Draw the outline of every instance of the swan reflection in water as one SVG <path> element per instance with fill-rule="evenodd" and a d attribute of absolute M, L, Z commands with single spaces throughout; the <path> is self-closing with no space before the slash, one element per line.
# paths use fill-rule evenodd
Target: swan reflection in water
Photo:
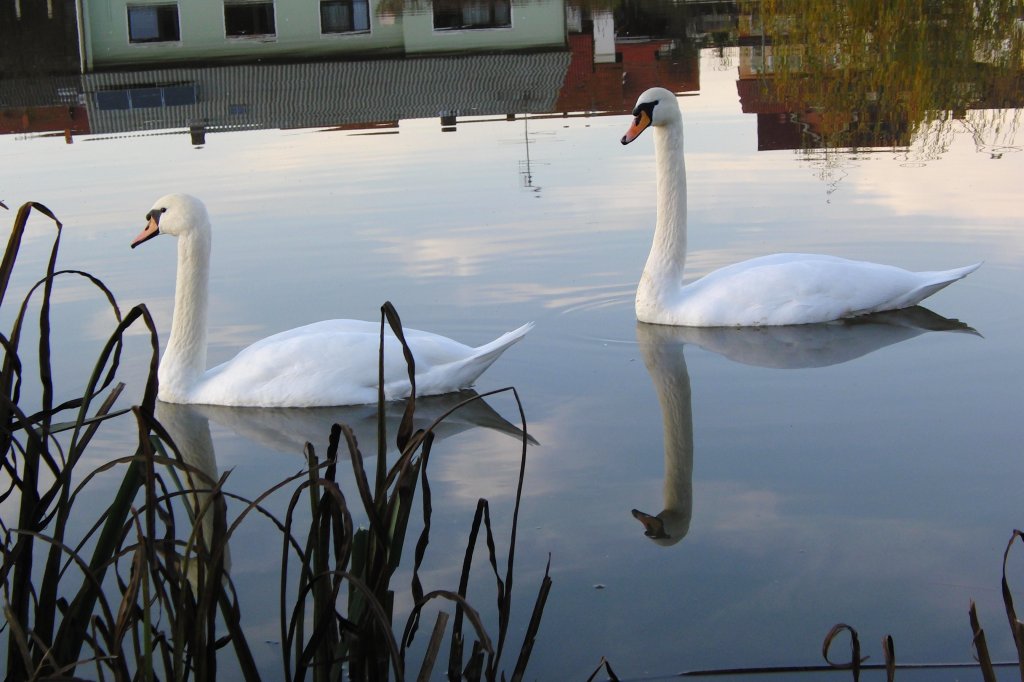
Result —
<path fill-rule="evenodd" d="M 218 468 L 209 421 L 213 421 L 230 429 L 242 437 L 283 453 L 301 455 L 307 442 L 313 443 L 319 453 L 325 452 L 331 429 L 334 423 L 345 424 L 352 428 L 363 455 L 369 457 L 377 455 L 377 406 L 372 405 L 325 408 L 235 408 L 219 406 L 176 404 L 157 401 L 156 415 L 176 444 L 184 462 L 210 478 L 203 481 L 187 472 L 183 476 L 187 490 L 196 491 L 188 497 L 195 518 L 203 509 L 210 508 L 201 518 L 202 539 L 213 538 L 213 517 L 209 491 L 218 478 Z M 499 415 L 482 397 L 469 402 L 445 417 L 434 429 L 436 442 L 479 426 L 521 440 L 524 432 Z M 417 399 L 413 425 L 414 430 L 427 428 L 437 419 L 461 403 L 477 396 L 474 390 Z M 389 456 L 396 453 L 394 441 L 406 404 L 404 400 L 385 403 L 385 418 L 389 443 Z M 187 574 L 194 587 L 198 585 L 197 565 L 188 561 Z M 224 566 L 228 570 L 230 563 L 228 549 L 225 545 Z M 339 456 L 347 457 L 349 452 L 342 443 Z M 529 444 L 537 444 L 536 440 L 527 435 Z"/>
<path fill-rule="evenodd" d="M 211 490 L 218 482 L 218 469 L 208 419 L 190 406 L 158 401 L 156 405 L 156 417 L 170 435 L 178 449 L 184 464 L 199 471 L 198 475 L 186 468 L 180 475 L 192 510 L 192 519 L 199 518 L 202 524 L 195 534 L 197 542 L 207 543 L 214 535 L 214 510 Z M 187 555 L 185 571 L 189 581 L 198 594 L 199 588 L 199 568 Z M 229 547 L 224 546 L 224 571 L 230 568 Z"/>
<path fill-rule="evenodd" d="M 312 443 L 318 452 L 325 452 L 331 428 L 337 422 L 351 427 L 363 457 L 375 456 L 377 452 L 377 404 L 310 408 L 260 408 L 195 405 L 189 406 L 197 413 L 233 431 L 244 438 L 285 454 L 301 454 L 307 442 Z M 445 417 L 434 429 L 435 443 L 478 426 L 520 440 L 524 437 L 522 430 L 505 419 L 472 389 L 435 396 L 417 397 L 412 430 L 428 428 L 439 418 L 463 402 L 470 401 Z M 396 454 L 395 439 L 407 400 L 385 402 L 384 409 L 389 454 Z M 349 453 L 343 442 L 339 455 L 347 457 Z M 537 444 L 532 437 L 526 436 L 530 444 Z"/>
<path fill-rule="evenodd" d="M 776 327 L 714 328 L 683 327 L 638 323 L 636 329 L 638 343 L 658 396 L 663 418 L 665 468 L 663 500 L 664 510 L 655 516 L 635 509 L 631 512 L 644 526 L 645 535 L 660 546 L 677 544 L 688 532 L 692 515 L 693 432 L 690 382 L 683 351 L 686 344 L 695 345 L 739 363 L 770 368 L 814 368 L 840 364 L 930 331 L 951 331 L 979 335 L 976 331 L 961 321 L 945 318 L 919 306 L 827 323 Z"/>

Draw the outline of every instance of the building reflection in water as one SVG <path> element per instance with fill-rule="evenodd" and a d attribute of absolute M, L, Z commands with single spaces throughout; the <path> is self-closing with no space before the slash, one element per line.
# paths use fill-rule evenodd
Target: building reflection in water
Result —
<path fill-rule="evenodd" d="M 1001 148 L 1015 134 L 1019 113 L 976 116 L 979 111 L 1019 109 L 1024 103 L 1024 31 L 1020 30 L 1019 8 L 1000 0 L 981 0 L 975 3 L 889 4 L 866 13 L 857 6 L 814 0 L 797 4 L 786 0 L 740 3 L 736 35 L 740 53 L 737 86 L 743 112 L 757 114 L 758 150 L 797 149 L 907 150 L 908 158 L 925 163 L 948 150 L 951 136 L 943 133 L 953 126 L 987 140 L 977 148 Z"/>
<path fill-rule="evenodd" d="M 492 26 L 473 12 L 464 16 L 489 31 L 451 30 L 453 2 L 442 6 L 447 23 L 437 26 L 437 16 L 407 10 L 396 18 L 390 4 L 370 2 L 373 21 L 387 40 L 387 20 L 381 18 L 385 8 L 404 29 L 396 45 L 361 52 L 343 51 L 313 62 L 316 53 L 292 52 L 275 63 L 239 63 L 211 48 L 206 54 L 158 63 L 141 62 L 123 70 L 120 56 L 79 76 L 8 78 L 0 82 L 0 133 L 119 134 L 166 129 L 188 131 L 194 144 L 209 142 L 208 134 L 231 130 L 323 127 L 343 130 L 394 127 L 403 119 L 438 117 L 446 128 L 455 128 L 459 117 L 620 113 L 628 112 L 637 94 L 656 82 L 680 91 L 699 89 L 696 51 L 681 59 L 677 40 L 654 38 L 616 38 L 613 12 L 573 9 L 560 0 L 532 3 L 513 3 L 509 11 L 516 20 L 511 28 Z M 144 54 L 180 55 L 158 41 L 147 41 Z M 439 34 L 444 38 L 444 55 L 426 43 Z M 278 10 L 275 32 L 285 23 L 282 5 Z M 82 41 L 102 53 L 95 35 Z M 552 35 L 548 25 L 552 16 L 558 17 L 558 31 Z M 251 52 L 262 47 L 255 41 L 243 46 Z M 272 47 L 279 48 L 283 38 L 276 34 Z"/>
<path fill-rule="evenodd" d="M 970 135 L 979 151 L 995 159 L 1012 150 L 1018 114 L 990 113 L 1020 107 L 1024 98 L 1024 32 L 1001 0 L 930 7 L 913 17 L 901 3 L 870 13 L 822 0 L 792 4 L 789 0 L 577 3 L 570 0 L 447 0 L 424 3 L 401 0 L 321 0 L 320 4 L 281 0 L 256 0 L 245 14 L 234 13 L 234 5 L 181 0 L 154 8 L 116 0 L 86 4 L 84 22 L 69 1 L 46 4 L 0 0 L 0 111 L 0 133 L 82 135 L 178 130 L 198 146 L 210 142 L 210 133 L 263 128 L 397 129 L 400 119 L 438 118 L 445 130 L 457 130 L 460 117 L 627 114 L 640 92 L 655 84 L 680 92 L 700 92 L 698 61 L 701 47 L 736 47 L 737 93 L 743 111 L 756 116 L 758 150 L 903 150 L 908 163 L 926 162 L 948 150 L 950 125 Z M 826 182 L 842 176 L 837 159 L 827 155 L 818 159 Z M 46 41 L 25 41 L 28 34 L 49 36 Z"/>

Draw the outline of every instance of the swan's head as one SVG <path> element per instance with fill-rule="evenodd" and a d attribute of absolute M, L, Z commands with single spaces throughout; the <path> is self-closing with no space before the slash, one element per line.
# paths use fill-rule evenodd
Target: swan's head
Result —
<path fill-rule="evenodd" d="M 648 126 L 663 126 L 680 120 L 680 113 L 676 97 L 671 91 L 658 87 L 647 89 L 640 95 L 632 112 L 634 119 L 630 127 L 621 139 L 623 145 L 630 143 L 640 135 Z"/>
<path fill-rule="evenodd" d="M 644 535 L 649 538 L 655 543 L 662 546 L 670 546 L 676 544 L 687 535 L 690 523 L 690 514 L 667 509 L 656 516 L 651 515 L 633 508 L 632 514 L 644 527 Z"/>
<path fill-rule="evenodd" d="M 147 226 L 132 240 L 131 249 L 161 234 L 179 236 L 204 227 L 209 224 L 206 208 L 199 199 L 186 194 L 170 194 L 158 199 L 146 215 Z"/>

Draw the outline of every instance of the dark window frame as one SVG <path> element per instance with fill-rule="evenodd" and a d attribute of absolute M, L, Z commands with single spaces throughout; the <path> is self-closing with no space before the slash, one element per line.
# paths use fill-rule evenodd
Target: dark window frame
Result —
<path fill-rule="evenodd" d="M 434 0 L 432 4 L 433 22 L 433 31 L 451 31 L 512 29 L 512 0 Z M 484 10 L 488 16 L 483 21 L 467 18 L 467 9 L 476 12 Z"/>
<path fill-rule="evenodd" d="M 161 85 L 153 84 L 143 84 L 99 90 L 93 93 L 94 104 L 100 111 L 123 111 L 193 105 L 198 102 L 198 89 L 195 83 L 184 82 Z"/>
<path fill-rule="evenodd" d="M 276 37 L 276 24 L 275 3 L 271 0 L 250 1 L 238 0 L 224 0 L 224 7 L 225 37 L 229 39 L 240 39 Z"/>
<path fill-rule="evenodd" d="M 129 44 L 137 45 L 172 42 L 180 42 L 181 38 L 180 11 L 177 2 L 168 3 L 142 4 L 126 4 L 126 14 Z M 156 23 L 156 34 L 151 37 L 133 36 L 133 23 L 132 16 L 134 11 L 154 11 Z"/>
<path fill-rule="evenodd" d="M 340 35 L 370 33 L 370 4 L 368 0 L 361 2 L 357 0 L 320 0 L 319 4 L 320 12 L 320 26 L 322 35 Z M 349 28 L 337 28 L 327 26 L 330 20 L 327 16 L 325 10 L 339 6 L 346 11 L 346 23 Z M 357 16 L 357 3 L 361 5 L 358 10 L 362 16 Z M 361 22 L 365 28 L 359 26 Z"/>

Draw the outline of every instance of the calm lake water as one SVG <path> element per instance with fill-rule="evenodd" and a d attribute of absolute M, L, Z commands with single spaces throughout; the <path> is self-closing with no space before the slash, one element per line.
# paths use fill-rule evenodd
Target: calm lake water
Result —
<path fill-rule="evenodd" d="M 627 679 L 702 668 L 819 663 L 822 638 L 836 622 L 855 626 L 871 663 L 883 661 L 880 638 L 893 635 L 899 662 L 971 661 L 970 601 L 975 599 L 995 659 L 1014 658 L 1000 592 L 1002 553 L 1013 529 L 1022 527 L 1024 335 L 1024 159 L 1014 111 L 967 111 L 966 118 L 923 127 L 908 143 L 840 151 L 763 150 L 765 120 L 741 110 L 738 48 L 700 51 L 698 78 L 683 98 L 689 179 L 690 278 L 746 257 L 780 251 L 813 251 L 927 270 L 984 262 L 982 269 L 925 302 L 931 311 L 977 330 L 924 331 L 908 315 L 868 324 L 773 330 L 708 331 L 637 326 L 631 300 L 650 245 L 655 206 L 653 146 L 646 135 L 627 148 L 618 144 L 630 116 L 464 116 L 447 132 L 437 118 L 405 119 L 379 130 L 308 128 L 211 133 L 196 147 L 182 130 L 121 134 L 0 137 L 1 197 L 12 209 L 29 199 L 47 204 L 66 224 L 59 263 L 100 277 L 125 307 L 146 302 L 165 341 L 172 309 L 176 243 L 168 237 L 128 249 L 154 199 L 168 192 L 190 192 L 206 200 L 214 224 L 210 364 L 225 360 L 252 339 L 326 317 L 378 319 L 381 302 L 392 300 L 406 324 L 479 344 L 532 319 L 537 327 L 480 378 L 480 391 L 515 385 L 536 444 L 529 447 L 515 564 L 517 592 L 509 645 L 517 651 L 548 558 L 554 583 L 528 673 L 534 679 L 585 679 L 603 655 Z M 427 588 L 455 588 L 476 499 L 489 499 L 502 557 L 507 550 L 520 444 L 500 428 L 468 424 L 436 444 L 430 465 L 435 524 L 424 570 Z M 326 427 L 211 409 L 209 427 L 218 470 L 231 473 L 226 487 L 250 498 L 303 467 L 300 439 L 326 444 Z M 270 678 L 280 673 L 276 602 L 279 539 L 269 525 L 253 518 L 231 540 L 232 571 L 259 663 Z M 68 278 L 58 289 L 55 309 L 60 390 L 76 396 L 113 324 L 96 292 Z M 51 228 L 36 218 L 14 278 L 19 292 L 43 272 Z M 89 464 L 131 453 L 135 427 L 127 421 L 102 430 Z M 145 339 L 140 332 L 125 357 L 126 405 L 138 401 L 146 368 Z M 493 590 L 482 554 L 470 598 L 493 623 Z M 664 513 L 677 542 L 653 542 L 631 513 Z M 978 671 L 900 672 L 896 679 L 981 679 Z M 488 400 L 495 411 L 517 424 L 515 404 L 507 395 Z M 1003 119 L 996 144 L 984 139 L 983 116 Z M 116 480 L 96 484 L 95 505 L 105 504 Z"/>

